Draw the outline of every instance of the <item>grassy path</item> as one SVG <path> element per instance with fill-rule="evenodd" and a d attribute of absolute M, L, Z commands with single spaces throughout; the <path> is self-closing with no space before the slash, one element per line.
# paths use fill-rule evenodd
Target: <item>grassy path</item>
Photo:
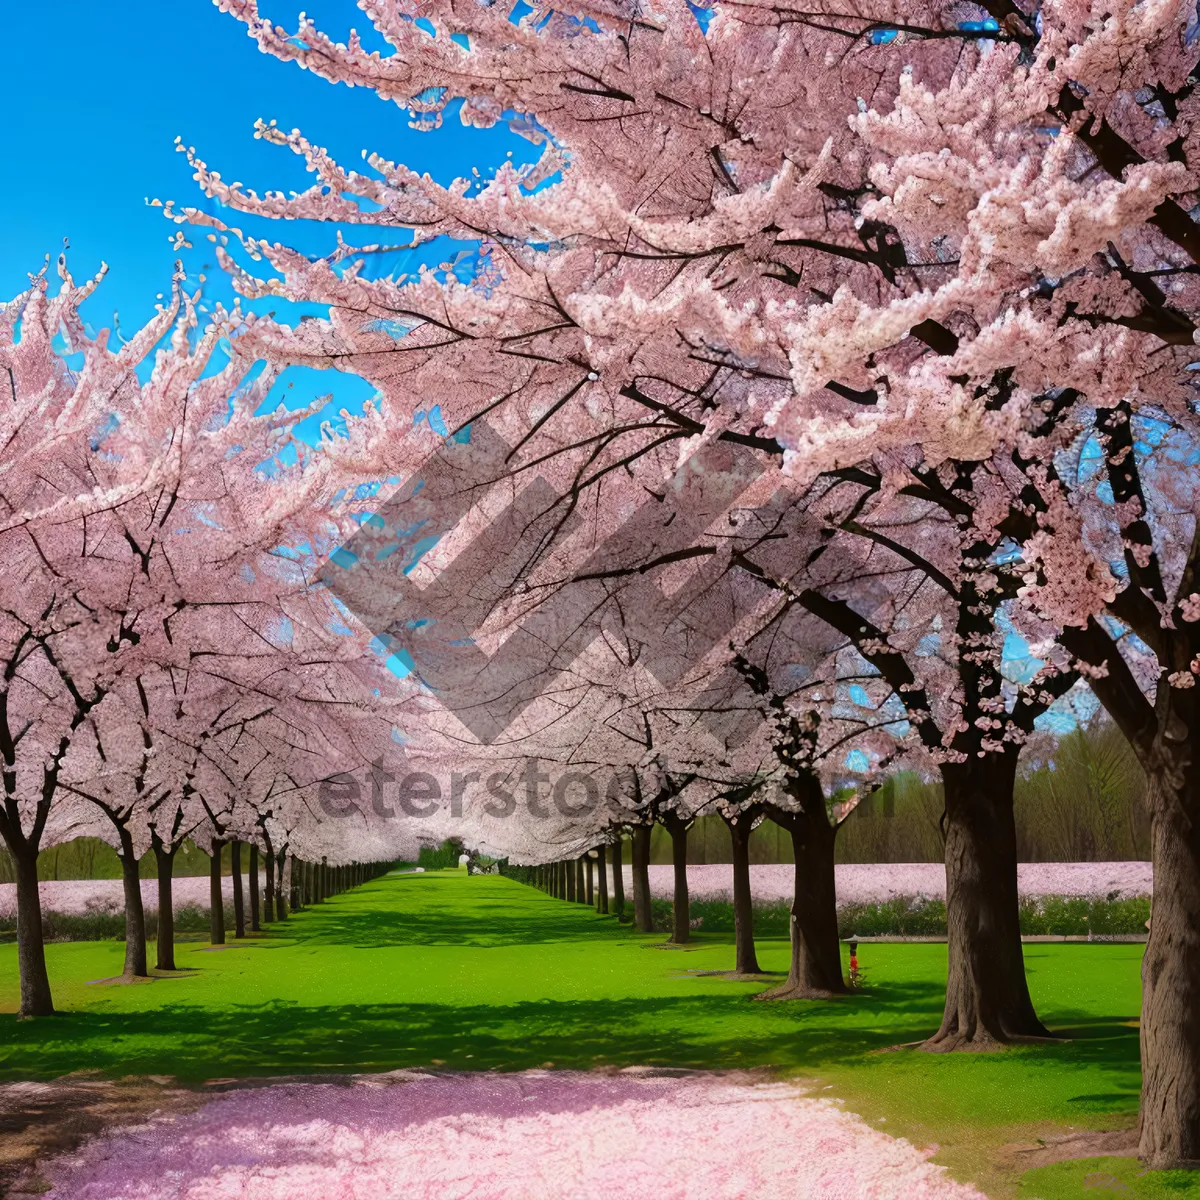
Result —
<path fill-rule="evenodd" d="M 700 936 L 688 951 L 658 949 L 659 940 L 507 880 L 450 872 L 389 876 L 300 914 L 267 935 L 216 950 L 185 943 L 176 958 L 186 974 L 136 986 L 94 984 L 120 971 L 121 947 L 118 943 L 65 943 L 47 948 L 59 1017 L 17 1023 L 16 947 L 0 946 L 0 1079 L 49 1079 L 86 1067 L 114 1076 L 160 1074 L 186 1081 L 428 1066 L 475 1070 L 644 1064 L 712 1068 L 770 1066 L 811 1079 L 883 1130 L 944 1147 L 939 1157 L 967 1176 L 988 1176 L 995 1146 L 1071 1127 L 1109 1128 L 1131 1122 L 1137 1103 L 1140 945 L 1029 945 L 1025 951 L 1035 1003 L 1048 1026 L 1072 1039 L 1059 1045 L 964 1057 L 878 1050 L 926 1037 L 939 1023 L 946 949 L 938 945 L 872 945 L 861 947 L 869 992 L 840 1002 L 767 1004 L 752 999 L 762 985 L 695 973 L 731 967 L 729 938 Z M 786 942 L 762 941 L 759 956 L 766 971 L 786 968 Z M 1040 1197 L 1065 1196 L 1054 1181 L 1067 1167 L 1038 1172 Z M 1129 1195 L 1158 1195 L 1141 1182 Z"/>

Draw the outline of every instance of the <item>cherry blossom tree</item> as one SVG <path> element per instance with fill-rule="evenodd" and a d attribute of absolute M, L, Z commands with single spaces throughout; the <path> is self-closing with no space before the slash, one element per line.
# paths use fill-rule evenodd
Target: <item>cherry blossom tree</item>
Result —
<path fill-rule="evenodd" d="M 792 330 L 843 285 L 873 304 L 886 303 L 942 266 L 936 256 L 908 259 L 897 231 L 859 212 L 874 190 L 864 177 L 868 156 L 847 120 L 863 93 L 886 111 L 903 87 L 894 49 L 874 32 L 913 35 L 904 55 L 934 87 L 948 84 L 962 55 L 973 62 L 998 40 L 1019 46 L 1020 29 L 1002 33 L 937 10 L 917 15 L 884 13 L 790 21 L 744 6 L 723 7 L 705 34 L 682 6 L 666 6 L 662 22 L 636 23 L 633 41 L 613 13 L 597 19 L 595 36 L 550 21 L 545 34 L 508 22 L 506 13 L 438 9 L 434 23 L 467 33 L 472 51 L 426 34 L 389 9 L 377 21 L 398 51 L 385 60 L 330 42 L 309 25 L 290 39 L 241 3 L 231 7 L 268 52 L 299 60 L 332 79 L 371 85 L 388 99 L 407 99 L 414 74 L 407 47 L 419 43 L 453 82 L 442 98 L 461 97 L 469 120 L 511 109 L 537 113 L 547 166 L 562 177 L 539 191 L 537 171 L 522 179 L 506 168 L 473 195 L 467 184 L 444 190 L 394 164 L 372 159 L 384 182 L 345 172 L 297 133 L 259 132 L 304 154 L 321 182 L 300 198 L 258 197 L 224 184 L 188 149 L 205 190 L 236 210 L 278 217 L 340 219 L 354 193 L 372 199 L 372 220 L 420 229 L 420 237 L 487 231 L 492 268 L 468 286 L 427 271 L 415 281 L 376 280 L 260 242 L 246 243 L 251 255 L 277 268 L 278 278 L 257 278 L 223 257 L 246 295 L 317 299 L 330 305 L 330 319 L 290 331 L 259 325 L 263 345 L 292 361 L 357 370 L 378 385 L 383 400 L 366 425 L 401 424 L 447 372 L 472 382 L 445 399 L 444 416 L 455 429 L 484 414 L 500 429 L 514 477 L 533 466 L 556 486 L 565 514 L 576 511 L 583 491 L 617 490 L 605 511 L 619 511 L 619 471 L 655 480 L 709 441 L 772 457 L 802 483 L 843 465 L 791 449 L 786 418 L 837 422 L 881 395 L 826 375 L 797 392 Z M 1015 893 L 1015 841 L 964 834 L 972 874 L 981 845 L 993 846 L 999 886 L 953 890 L 1006 909 L 1000 922 L 969 910 L 956 925 L 952 955 L 960 964 L 944 1031 L 946 1044 L 1045 1032 L 1028 1005 L 1019 946 Z M 485 66 L 487 51 L 503 49 L 510 63 L 514 38 L 542 63 L 538 89 L 511 99 Z M 1003 928 L 1007 951 L 978 957 L 993 965 L 993 978 L 972 978 L 966 943 L 972 930 Z M 815 103 L 782 119 L 772 78 L 809 78 Z M 629 141 L 647 119 L 671 151 L 651 161 Z M 396 470 L 403 468 L 416 443 L 406 437 L 396 448 Z M 945 345 L 945 329 L 914 320 L 923 335 Z M 783 577 L 792 578 L 808 547 L 800 543 Z M 985 617 L 975 612 L 973 637 L 989 636 Z M 978 990 L 992 990 L 981 1024 Z M 654 118 L 627 109 L 636 95 Z M 212 224 L 192 209 L 172 216 Z M 594 118 L 610 108 L 615 131 Z M 846 604 L 838 612 L 844 626 L 855 618 Z M 648 161 L 669 163 L 665 179 Z M 636 87 L 624 73 L 636 61 Z"/>
<path fill-rule="evenodd" d="M 1020 747 L 1037 717 L 1083 670 L 1141 755 L 1154 784 L 1154 856 L 1165 900 L 1144 961 L 1142 1155 L 1156 1167 L 1200 1158 L 1200 1011 L 1188 981 L 1199 973 L 1200 889 L 1191 760 L 1193 551 L 1165 562 L 1168 527 L 1193 546 L 1191 513 L 1154 516 L 1133 428 L 1149 415 L 1192 437 L 1196 408 L 1187 382 L 1200 237 L 1191 218 L 1195 13 L 1183 2 L 872 6 L 720 4 L 704 29 L 687 5 L 665 1 L 649 13 L 604 3 L 569 12 L 538 7 L 514 23 L 508 6 L 444 2 L 367 10 L 394 52 L 384 56 L 326 38 L 308 21 L 292 36 L 262 18 L 252 0 L 221 0 L 267 52 L 418 111 L 433 126 L 453 102 L 468 125 L 507 120 L 543 147 L 537 166 L 445 187 L 374 155 L 371 175 L 347 171 L 298 133 L 263 124 L 258 134 L 303 155 L 318 182 L 300 197 L 258 196 L 224 182 L 189 150 L 203 188 L 236 212 L 413 229 L 415 245 L 443 235 L 481 244 L 481 271 L 465 286 L 434 269 L 411 280 L 367 280 L 348 245 L 315 262 L 273 244 L 243 245 L 273 276 L 223 256 L 244 294 L 324 301 L 331 315 L 291 330 L 263 323 L 253 332 L 272 357 L 359 372 L 381 389 L 380 409 L 364 418 L 373 445 L 435 395 L 454 431 L 487 414 L 506 440 L 513 477 L 537 467 L 570 513 L 630 477 L 645 487 L 706 441 L 745 448 L 776 464 L 800 489 L 818 489 L 831 553 L 814 563 L 804 542 L 739 555 L 738 564 L 844 634 L 893 688 L 945 782 L 951 971 L 945 1018 L 933 1045 L 954 1047 L 1043 1034 L 1025 985 L 1016 916 L 1011 784 Z M 1064 457 L 1090 441 L 1101 447 L 1112 493 L 1100 515 L 1087 478 L 1063 479 Z M 1033 679 L 1005 679 L 1003 644 L 1012 629 L 1032 640 L 1044 665 Z M 1147 689 L 1105 628 L 1105 613 L 1138 636 L 1156 665 Z M 218 217 L 171 208 L 171 216 L 232 235 Z M 412 465 L 416 441 L 399 438 L 392 465 Z"/>
<path fill-rule="evenodd" d="M 271 365 L 252 376 L 255 361 L 237 350 L 240 314 L 218 311 L 213 325 L 199 330 L 194 301 L 177 279 L 171 302 L 128 343 L 112 351 L 107 333 L 89 334 L 77 310 L 96 282 L 79 288 L 61 263 L 62 288 L 52 300 L 43 274 L 34 278 L 28 293 L 5 307 L 0 325 L 0 359 L 11 385 L 12 403 L 5 406 L 0 469 L 0 537 L 15 583 L 3 607 L 4 690 L 0 719 L 5 800 L 0 829 L 17 865 L 23 1014 L 52 1012 L 41 944 L 36 875 L 37 853 L 57 798 L 102 805 L 118 835 L 130 909 L 129 974 L 145 974 L 145 952 L 136 875 L 141 810 L 163 806 L 161 790 L 181 784 L 149 769 L 154 746 L 141 680 L 157 673 L 187 670 L 294 623 L 307 609 L 326 605 L 326 629 L 335 609 L 308 587 L 304 565 L 287 548 L 303 544 L 316 554 L 327 536 L 336 544 L 356 524 L 341 467 L 291 437 L 299 413 L 258 413 L 277 372 Z M 83 365 L 70 370 L 53 341 L 60 334 Z M 220 367 L 212 357 L 222 343 L 227 361 Z M 60 787 L 71 754 L 70 789 Z M 102 779 L 104 788 L 88 791 L 89 776 Z"/>

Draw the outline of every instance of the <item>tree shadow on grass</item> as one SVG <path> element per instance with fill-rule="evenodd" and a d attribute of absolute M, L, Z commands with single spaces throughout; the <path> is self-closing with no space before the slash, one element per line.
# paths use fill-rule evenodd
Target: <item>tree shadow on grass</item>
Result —
<path fill-rule="evenodd" d="M 78 1012 L 28 1023 L 0 1016 L 0 1078 L 53 1078 L 79 1068 L 81 1061 L 108 1074 L 171 1074 L 181 1079 L 387 1069 L 430 1064 L 477 1070 L 522 1070 L 552 1062 L 556 1067 L 586 1069 L 601 1063 L 619 1066 L 644 1064 L 692 1068 L 793 1067 L 854 1059 L 898 1036 L 917 1036 L 929 1023 L 922 1013 L 912 1026 L 905 1021 L 906 998 L 897 995 L 886 1031 L 839 1022 L 831 1011 L 787 1005 L 765 1007 L 739 994 L 691 997 L 531 1001 L 505 1005 L 349 1004 L 315 1007 L 277 1002 L 215 1010 L 179 1003 L 136 1013 Z"/>
<path fill-rule="evenodd" d="M 491 948 L 559 942 L 583 942 L 629 938 L 630 927 L 618 925 L 615 919 L 593 916 L 589 911 L 560 913 L 523 912 L 481 905 L 469 913 L 401 912 L 386 910 L 308 910 L 289 923 L 286 935 L 301 940 L 367 949 L 391 946 L 421 946 L 448 945 L 477 948 Z"/>
<path fill-rule="evenodd" d="M 300 911 L 284 925 L 276 923 L 271 931 L 301 940 L 363 948 L 410 945 L 449 945 L 484 948 L 571 941 L 580 942 L 629 939 L 632 927 L 619 924 L 615 916 L 600 916 L 589 906 L 554 900 L 541 892 L 502 878 L 473 880 L 468 890 L 459 880 L 446 881 L 418 876 L 397 888 L 347 893 Z"/>
<path fill-rule="evenodd" d="M 521 1070 L 552 1063 L 557 1068 L 648 1065 L 717 1070 L 769 1066 L 812 1074 L 851 1063 L 883 1077 L 900 1065 L 904 1073 L 946 1079 L 945 1069 L 920 1052 L 871 1053 L 928 1036 L 940 1016 L 942 993 L 937 984 L 905 982 L 875 988 L 871 994 L 834 1001 L 789 1001 L 767 1004 L 752 999 L 755 983 L 697 996 L 584 1000 L 542 1000 L 503 1004 L 335 1004 L 315 1006 L 277 1002 L 212 1009 L 180 1002 L 141 1012 L 84 1011 L 26 1023 L 0 1016 L 0 1078 L 54 1078 L 87 1065 L 113 1076 L 167 1074 L 190 1082 L 209 1078 L 387 1070 L 409 1066 Z M 986 1070 L 1018 1074 L 1046 1066 L 1079 1075 L 1079 1111 L 1096 1111 L 1099 1078 L 1091 1069 L 1104 1068 L 1103 1089 L 1117 1088 L 1104 1111 L 1124 1109 L 1137 1088 L 1138 1034 L 1114 1018 L 1079 1017 L 1069 1028 L 1071 1042 L 1006 1051 Z"/>

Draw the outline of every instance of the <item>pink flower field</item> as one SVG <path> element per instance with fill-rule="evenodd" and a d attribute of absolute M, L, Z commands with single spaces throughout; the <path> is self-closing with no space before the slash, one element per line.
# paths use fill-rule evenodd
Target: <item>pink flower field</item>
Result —
<path fill-rule="evenodd" d="M 1150 862 L 1116 862 L 1108 863 L 1022 863 L 1017 870 L 1021 896 L 1103 897 L 1115 891 L 1124 897 L 1150 895 L 1153 886 Z M 944 866 L 937 863 L 910 864 L 838 865 L 836 871 L 839 904 L 879 903 L 899 896 L 945 898 Z M 120 879 L 85 881 L 45 881 L 39 884 L 43 911 L 76 915 L 122 912 L 123 903 Z M 762 864 L 751 867 L 752 892 L 757 901 L 766 903 L 791 900 L 794 868 L 789 864 Z M 732 868 L 729 864 L 689 865 L 689 888 L 692 900 L 730 898 L 732 891 Z M 209 899 L 208 877 L 177 877 L 173 885 L 176 908 L 192 905 L 207 910 Z M 652 895 L 669 899 L 672 894 L 672 867 L 656 864 L 649 869 Z M 0 883 L 0 918 L 15 915 L 15 885 Z M 143 902 L 148 912 L 157 908 L 156 883 L 152 880 L 141 880 Z M 227 905 L 232 903 L 232 879 L 226 876 L 221 883 Z M 632 870 L 627 864 L 624 871 L 626 895 L 632 895 Z"/>
<path fill-rule="evenodd" d="M 38 885 L 43 912 L 54 912 L 68 915 L 119 914 L 124 909 L 122 882 L 119 878 L 102 880 L 44 881 Z M 173 886 L 174 905 L 176 909 L 191 906 L 207 909 L 209 905 L 209 880 L 207 876 L 184 876 L 175 878 Z M 0 884 L 0 917 L 13 917 L 16 909 L 16 890 L 14 884 Z M 152 879 L 142 879 L 141 886 L 143 903 L 147 912 L 157 910 L 157 882 Z M 223 895 L 227 904 L 232 904 L 233 886 L 232 876 L 225 876 L 222 881 Z M 249 877 L 243 874 L 245 893 L 248 898 Z M 265 875 L 262 884 L 265 888 Z"/>
<path fill-rule="evenodd" d="M 1152 875 L 1150 862 L 1110 862 L 1106 863 L 1031 863 L 1018 865 L 1018 885 L 1021 896 L 1104 897 L 1115 891 L 1122 897 L 1151 895 Z M 941 863 L 917 863 L 913 864 L 848 864 L 835 867 L 838 904 L 879 903 L 901 896 L 945 899 L 945 869 Z M 751 889 L 756 902 L 791 901 L 795 869 L 789 864 L 761 864 L 751 866 Z M 732 866 L 728 864 L 689 865 L 688 870 L 689 891 L 691 900 L 731 898 L 732 892 Z M 673 868 L 668 865 L 652 865 L 649 869 L 651 892 L 655 897 L 670 898 L 673 892 Z M 632 895 L 632 870 L 627 864 L 624 871 L 626 895 Z"/>
<path fill-rule="evenodd" d="M 229 1091 L 190 1114 L 152 1118 L 148 1123 L 110 1133 L 43 1167 L 51 1200 L 453 1200 L 646 1200 L 884 1200 L 985 1200 L 975 1188 L 955 1182 L 928 1160 L 937 1147 L 920 1149 L 876 1131 L 832 1101 L 810 1098 L 795 1084 L 762 1081 L 751 1076 L 656 1073 L 635 1069 L 611 1074 L 533 1071 L 520 1074 L 431 1074 L 407 1072 L 355 1077 L 347 1083 L 289 1084 Z"/>

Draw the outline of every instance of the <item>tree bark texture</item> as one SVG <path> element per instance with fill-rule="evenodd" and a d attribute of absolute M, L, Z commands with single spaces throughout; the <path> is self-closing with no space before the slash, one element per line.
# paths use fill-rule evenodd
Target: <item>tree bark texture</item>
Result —
<path fill-rule="evenodd" d="M 733 904 L 735 939 L 735 974 L 760 974 L 761 970 L 756 957 L 753 926 L 753 908 L 750 881 L 749 845 L 752 829 L 753 813 L 743 813 L 736 819 L 725 818 L 732 842 Z"/>
<path fill-rule="evenodd" d="M 790 832 L 795 860 L 794 895 L 790 918 L 791 964 L 786 982 L 762 995 L 766 999 L 827 998 L 849 991 L 842 975 L 837 919 L 834 862 L 835 826 L 831 823 L 819 780 L 805 771 L 788 783 L 789 794 L 798 805 L 798 811 L 771 810 L 771 818 Z"/>
<path fill-rule="evenodd" d="M 941 1027 L 925 1046 L 935 1050 L 978 1049 L 1019 1038 L 1051 1036 L 1036 1015 L 1028 989 L 1020 934 L 1016 842 L 1013 797 L 1018 751 L 1015 746 L 1009 752 L 942 765 L 946 813 L 946 854 L 948 954 L 947 996 Z"/>
<path fill-rule="evenodd" d="M 178 847 L 169 847 L 155 835 L 151 836 L 156 862 L 158 912 L 158 923 L 156 947 L 156 966 L 158 970 L 172 971 L 176 970 L 174 950 L 173 877 L 174 858 Z"/>
<path fill-rule="evenodd" d="M 117 829 L 120 845 L 119 858 L 121 863 L 125 919 L 125 953 L 122 977 L 130 979 L 148 977 L 145 915 L 141 892 L 138 860 L 133 845 L 132 836 L 127 828 L 118 825 Z"/>
<path fill-rule="evenodd" d="M 215 840 L 212 844 L 210 859 L 210 944 L 221 945 L 226 943 L 221 879 L 221 852 L 223 843 Z"/>
<path fill-rule="evenodd" d="M 649 865 L 651 830 L 649 826 L 637 825 L 632 828 L 632 874 L 634 917 L 636 927 L 639 931 L 647 933 L 653 932 L 653 920 L 648 869 Z"/>

